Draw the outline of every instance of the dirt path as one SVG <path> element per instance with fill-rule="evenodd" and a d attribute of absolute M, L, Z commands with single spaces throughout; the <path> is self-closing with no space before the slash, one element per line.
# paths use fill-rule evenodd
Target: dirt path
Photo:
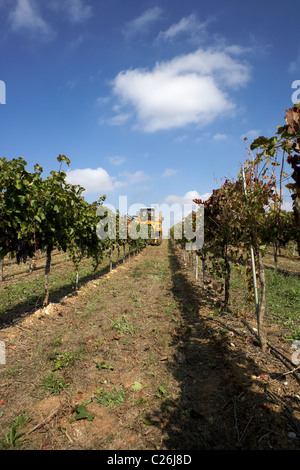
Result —
<path fill-rule="evenodd" d="M 262 355 L 257 345 L 243 324 L 230 316 L 215 315 L 215 300 L 202 290 L 200 284 L 193 281 L 182 264 L 177 252 L 165 241 L 160 247 L 150 246 L 112 272 L 83 286 L 78 293 L 31 315 L 18 324 L 0 330 L 0 340 L 6 344 L 6 365 L 0 365 L 0 437 L 4 449 L 13 443 L 3 437 L 14 425 L 18 432 L 13 445 L 26 449 L 58 449 L 160 450 L 257 449 L 299 449 L 299 384 L 291 374 L 278 377 L 288 371 L 270 354 Z"/>

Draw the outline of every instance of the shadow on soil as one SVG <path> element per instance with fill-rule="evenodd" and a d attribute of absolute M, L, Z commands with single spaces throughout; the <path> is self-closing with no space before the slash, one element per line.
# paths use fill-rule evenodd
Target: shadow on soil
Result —
<path fill-rule="evenodd" d="M 289 276 L 300 277 L 300 273 L 298 273 L 294 271 L 289 270 L 277 267 L 278 268 L 275 268 L 271 266 L 265 266 L 266 269 L 274 272 L 276 271 L 284 275 L 285 276 Z"/>
<path fill-rule="evenodd" d="M 176 299 L 181 312 L 181 325 L 174 336 L 173 344 L 176 348 L 176 358 L 170 365 L 173 375 L 181 389 L 180 399 L 174 400 L 170 397 L 162 401 L 161 409 L 157 416 L 149 416 L 162 430 L 164 437 L 164 448 L 176 450 L 242 450 L 297 449 L 296 444 L 287 438 L 287 433 L 292 430 L 289 421 L 281 409 L 275 412 L 261 386 L 255 385 L 252 377 L 264 373 L 253 361 L 245 356 L 245 351 L 237 349 L 233 351 L 228 348 L 228 332 L 213 327 L 213 322 L 201 312 L 213 312 L 216 308 L 214 300 L 198 286 L 189 282 L 186 273 L 182 268 L 174 248 L 169 245 L 169 260 L 172 273 L 172 294 Z"/>

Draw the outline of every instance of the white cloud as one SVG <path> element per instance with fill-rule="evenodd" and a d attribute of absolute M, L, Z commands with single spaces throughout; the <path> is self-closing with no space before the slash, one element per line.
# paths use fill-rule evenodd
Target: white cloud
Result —
<path fill-rule="evenodd" d="M 124 157 L 116 156 L 112 156 L 114 157 L 109 157 L 108 159 L 110 163 L 111 164 L 115 166 L 118 166 L 122 164 L 126 161 Z"/>
<path fill-rule="evenodd" d="M 293 202 L 289 201 L 283 201 L 282 204 L 281 209 L 286 211 L 289 212 L 293 210 Z"/>
<path fill-rule="evenodd" d="M 250 77 L 250 68 L 248 64 L 240 62 L 236 59 L 231 58 L 229 53 L 221 50 L 218 48 L 206 48 L 208 49 L 198 48 L 195 52 L 179 56 L 169 62 L 158 64 L 163 70 L 176 74 L 181 74 L 194 73 L 201 76 L 214 78 L 218 85 L 223 84 L 230 87 L 246 85 Z"/>
<path fill-rule="evenodd" d="M 173 140 L 177 143 L 181 143 L 185 141 L 188 137 L 187 135 L 183 135 L 181 136 L 180 136 Z"/>
<path fill-rule="evenodd" d="M 0 0 L 0 9 L 5 7 L 9 6 L 9 1 L 11 0 Z"/>
<path fill-rule="evenodd" d="M 188 36 L 192 40 L 197 42 L 205 38 L 207 34 L 206 32 L 206 28 L 210 20 L 203 22 L 199 21 L 195 14 L 190 15 L 182 18 L 179 22 L 172 25 L 165 31 L 159 33 L 157 40 L 172 41 L 183 36 Z"/>
<path fill-rule="evenodd" d="M 165 129 L 178 128 L 192 124 L 203 125 L 210 123 L 218 117 L 231 112 L 235 109 L 235 105 L 224 89 L 245 85 L 249 79 L 249 66 L 232 58 L 222 51 L 210 49 L 199 49 L 193 53 L 179 56 L 169 61 L 157 63 L 153 70 L 143 69 L 132 69 L 120 72 L 113 81 L 113 92 L 123 106 L 128 105 L 135 110 L 138 126 L 147 132 L 152 132 Z"/>
<path fill-rule="evenodd" d="M 114 181 L 112 177 L 102 168 L 100 167 L 96 169 L 87 168 L 83 169 L 77 169 L 67 172 L 67 178 L 68 183 L 81 186 L 85 188 L 85 194 L 91 193 L 95 193 L 104 194 L 107 192 L 112 192 L 114 189 Z"/>
<path fill-rule="evenodd" d="M 81 0 L 68 0 L 64 3 L 66 3 L 66 7 L 70 21 L 74 23 L 77 23 L 82 22 L 88 19 L 92 16 L 92 6 L 88 5 Z"/>
<path fill-rule="evenodd" d="M 122 179 L 116 181 L 115 186 L 117 189 L 125 187 L 134 186 L 143 182 L 149 179 L 149 177 L 144 171 L 140 170 L 137 171 L 133 173 L 127 171 L 119 174 L 118 177 Z"/>
<path fill-rule="evenodd" d="M 197 205 L 193 203 L 193 199 L 197 199 L 206 200 L 210 197 L 211 193 L 206 193 L 202 195 L 200 195 L 197 190 L 192 190 L 185 193 L 186 194 L 180 196 L 176 195 L 170 195 L 166 197 L 164 202 L 167 204 L 171 205 L 173 204 L 177 204 L 181 206 L 188 205 L 193 205 L 196 209 Z"/>
<path fill-rule="evenodd" d="M 66 16 L 70 23 L 76 24 L 81 23 L 89 19 L 92 15 L 92 7 L 82 0 L 51 0 L 51 2 L 48 2 L 47 7 L 55 11 L 62 11 Z"/>
<path fill-rule="evenodd" d="M 240 138 L 242 139 L 246 138 L 250 140 L 254 140 L 255 139 L 261 135 L 261 130 L 259 129 L 252 129 L 246 132 L 246 133 L 241 135 Z"/>
<path fill-rule="evenodd" d="M 193 203 L 193 199 L 200 199 L 204 201 L 210 197 L 210 193 L 206 193 L 201 196 L 196 190 L 192 190 L 187 192 L 183 195 L 174 195 L 174 194 L 167 196 L 160 207 L 162 209 L 162 213 L 165 218 L 164 226 L 163 228 L 165 234 L 172 225 L 181 221 L 190 214 L 192 210 L 196 211 L 199 207 L 197 204 Z"/>
<path fill-rule="evenodd" d="M 98 119 L 98 124 L 100 125 L 107 124 L 113 126 L 121 126 L 125 124 L 132 116 L 130 113 L 120 113 L 108 118 L 103 116 Z M 104 99 L 102 103 L 101 102 L 98 97 L 96 103 L 101 105 L 103 103 L 104 104 L 110 100 Z M 117 110 L 121 107 L 119 106 L 114 106 L 113 109 L 115 111 L 119 111 Z"/>
<path fill-rule="evenodd" d="M 227 135 L 225 134 L 217 133 L 213 136 L 213 140 L 216 141 L 223 141 L 227 139 Z"/>
<path fill-rule="evenodd" d="M 73 80 L 71 79 L 67 81 L 67 87 L 71 90 L 73 90 L 76 86 L 78 82 L 78 80 L 74 79 Z"/>
<path fill-rule="evenodd" d="M 291 197 L 291 191 L 283 185 L 282 192 L 282 207 L 281 205 L 282 210 L 289 211 L 293 211 L 293 201 Z"/>
<path fill-rule="evenodd" d="M 169 177 L 173 176 L 178 173 L 178 170 L 173 169 L 171 168 L 167 168 L 162 175 L 162 177 Z"/>
<path fill-rule="evenodd" d="M 288 69 L 289 72 L 292 73 L 299 73 L 300 69 L 300 54 L 299 56 L 295 58 L 295 60 L 290 62 Z"/>
<path fill-rule="evenodd" d="M 44 40 L 52 40 L 55 38 L 56 34 L 48 23 L 43 19 L 38 11 L 35 3 L 31 0 L 17 0 L 15 9 L 11 12 L 10 17 L 11 27 L 14 32 L 23 31 L 29 32 L 32 36 L 37 37 Z"/>
<path fill-rule="evenodd" d="M 107 120 L 108 123 L 113 126 L 118 126 L 122 125 L 128 121 L 130 119 L 131 115 L 128 113 L 121 113 Z"/>
<path fill-rule="evenodd" d="M 142 14 L 127 23 L 123 33 L 128 37 L 131 38 L 141 33 L 145 33 L 147 30 L 149 25 L 160 18 L 162 14 L 162 9 L 159 7 L 155 7 L 147 10 Z"/>
<path fill-rule="evenodd" d="M 234 55 L 238 55 L 250 53 L 257 52 L 255 47 L 253 46 L 248 47 L 237 45 L 231 45 L 229 46 L 224 46 L 224 51 L 228 52 L 230 54 Z M 262 45 L 261 47 L 263 47 Z"/>
<path fill-rule="evenodd" d="M 102 97 L 98 97 L 96 100 L 96 104 L 101 106 L 109 102 L 111 98 L 109 96 L 106 96 Z"/>
<path fill-rule="evenodd" d="M 89 168 L 68 170 L 66 179 L 68 183 L 81 186 L 85 188 L 84 194 L 95 194 L 102 195 L 108 193 L 112 193 L 121 188 L 125 188 L 134 189 L 135 186 L 149 179 L 148 175 L 144 171 L 140 170 L 132 173 L 130 172 L 124 172 L 119 174 L 118 177 L 111 176 L 105 169 L 99 167 L 95 169 Z"/>

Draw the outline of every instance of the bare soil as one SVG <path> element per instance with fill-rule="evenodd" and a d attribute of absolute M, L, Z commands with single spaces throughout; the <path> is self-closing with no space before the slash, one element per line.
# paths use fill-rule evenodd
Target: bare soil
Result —
<path fill-rule="evenodd" d="M 195 280 L 185 265 L 177 248 L 164 241 L 161 246 L 149 246 L 140 253 L 115 269 L 81 286 L 80 290 L 1 329 L 0 338 L 6 344 L 6 365 L 0 365 L 0 436 L 4 448 L 15 447 L 27 450 L 245 450 L 300 450 L 300 389 L 296 366 L 291 364 L 291 348 L 283 339 L 283 330 L 267 324 L 268 337 L 272 346 L 263 355 L 254 333 L 255 320 L 244 320 L 232 314 L 217 314 L 218 299 L 210 289 L 204 290 L 199 280 Z M 22 416 L 26 418 L 13 444 L 6 439 L 16 418 Z M 42 386 L 50 376 L 61 379 L 65 385 L 60 391 Z M 78 415 L 79 405 L 84 405 L 86 414 Z"/>

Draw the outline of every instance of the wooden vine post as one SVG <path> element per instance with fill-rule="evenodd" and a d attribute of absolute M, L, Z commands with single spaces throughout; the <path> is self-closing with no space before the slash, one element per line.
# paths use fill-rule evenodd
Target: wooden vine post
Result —
<path fill-rule="evenodd" d="M 253 247 L 251 244 L 250 249 L 251 262 L 252 268 L 253 282 L 255 298 L 256 314 L 257 320 L 258 322 L 259 310 L 259 302 L 258 297 L 257 282 L 256 273 L 255 260 Z M 244 169 L 242 166 L 242 172 L 243 186 L 245 198 L 246 204 L 247 202 L 247 193 L 245 175 Z"/>

